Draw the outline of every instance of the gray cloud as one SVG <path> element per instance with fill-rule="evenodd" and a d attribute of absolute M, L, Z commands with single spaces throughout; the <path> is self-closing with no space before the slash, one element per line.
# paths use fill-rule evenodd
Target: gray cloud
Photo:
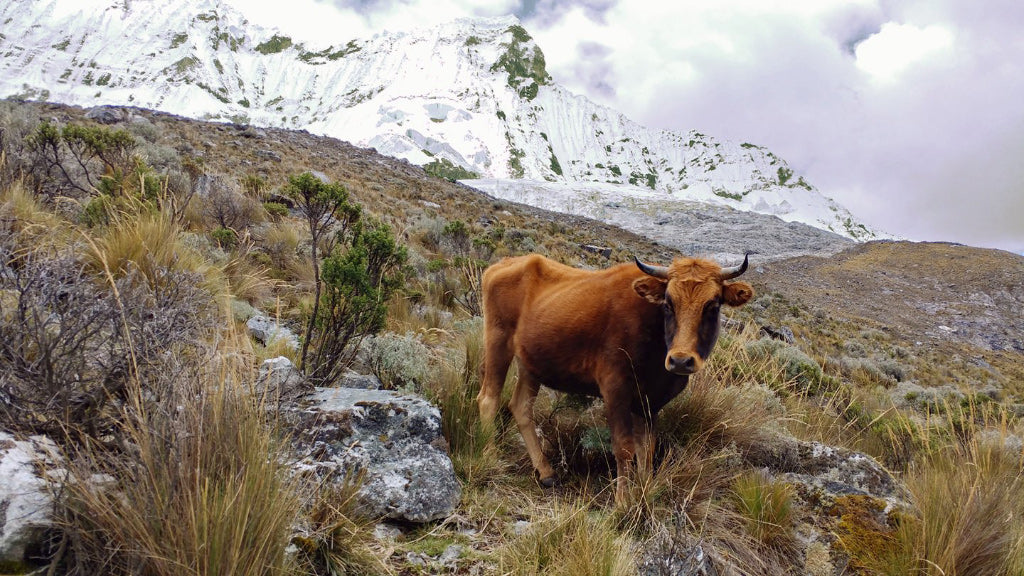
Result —
<path fill-rule="evenodd" d="M 786 159 L 824 193 L 840 201 L 870 224 L 904 237 L 1024 250 L 1024 137 L 1024 36 L 1024 8 L 1013 4 L 947 2 L 846 2 L 810 15 L 761 13 L 745 15 L 740 9 L 701 12 L 698 5 L 683 8 L 671 24 L 663 24 L 667 14 L 608 13 L 607 38 L 630 33 L 632 43 L 619 44 L 601 58 L 601 81 L 618 90 L 599 90 L 593 75 L 569 73 L 566 83 L 650 126 L 685 131 L 694 128 L 723 139 L 764 145 Z M 875 78 L 856 66 L 855 48 L 878 31 L 889 21 L 924 29 L 937 25 L 950 32 L 952 46 L 912 63 L 891 81 Z M 559 80 L 567 70 L 587 70 L 589 65 L 548 55 L 549 67 Z M 571 34 L 555 27 L 550 36 Z"/>

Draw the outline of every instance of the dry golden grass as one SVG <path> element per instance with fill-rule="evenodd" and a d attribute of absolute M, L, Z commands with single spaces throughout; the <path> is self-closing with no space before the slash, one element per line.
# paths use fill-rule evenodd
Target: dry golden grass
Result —
<path fill-rule="evenodd" d="M 286 475 L 281 440 L 257 403 L 243 391 L 248 369 L 236 363 L 219 361 L 195 366 L 190 381 L 176 383 L 173 397 L 158 405 L 144 399 L 139 387 L 132 388 L 119 430 L 133 450 L 118 456 L 86 448 L 77 453 L 74 480 L 70 484 L 63 530 L 70 547 L 72 574 L 128 574 L 141 573 L 174 576 L 182 574 L 284 574 L 293 562 L 285 552 L 300 504 L 295 482 Z M 107 480 L 97 485 L 97 471 Z"/>
<path fill-rule="evenodd" d="M 528 529 L 522 535 L 514 536 L 497 553 L 498 572 L 502 574 L 528 576 L 627 576 L 635 573 L 635 560 L 630 540 L 616 532 L 613 518 L 600 512 L 592 512 L 586 502 L 560 502 L 535 513 Z"/>

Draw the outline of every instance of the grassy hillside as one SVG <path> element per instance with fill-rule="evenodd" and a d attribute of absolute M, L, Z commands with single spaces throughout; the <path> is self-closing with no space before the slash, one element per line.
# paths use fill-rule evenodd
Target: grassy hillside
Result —
<path fill-rule="evenodd" d="M 600 402 L 543 392 L 536 415 L 547 452 L 564 482 L 553 491 L 539 488 L 514 425 L 505 413 L 493 437 L 477 425 L 475 401 L 481 358 L 478 277 L 487 265 L 507 255 L 540 252 L 571 265 L 599 267 L 633 258 L 667 262 L 673 255 L 659 245 L 609 226 L 491 199 L 403 162 L 309 133 L 200 122 L 139 110 L 121 112 L 121 122 L 104 127 L 85 118 L 84 110 L 53 105 L 0 102 L 0 322 L 4 339 L 0 383 L 0 425 L 20 432 L 54 434 L 74 461 L 73 478 L 50 554 L 59 573 L 530 574 L 667 574 L 700 551 L 727 574 L 1018 574 L 1024 571 L 1024 490 L 1019 418 L 1024 412 L 1022 326 L 1024 259 L 1007 253 L 941 244 L 865 243 L 830 259 L 798 258 L 753 267 L 748 276 L 759 296 L 723 320 L 726 328 L 706 370 L 661 414 L 658 469 L 635 475 L 627 505 L 615 506 L 609 486 L 614 469 Z M 409 254 L 382 328 L 367 334 L 353 365 L 376 373 L 386 386 L 423 394 L 439 405 L 452 459 L 465 489 L 458 513 L 437 524 L 403 528 L 395 538 L 373 538 L 373 520 L 360 517 L 349 492 L 327 492 L 286 477 L 273 455 L 284 451 L 274 419 L 254 405 L 248 393 L 259 360 L 284 353 L 299 362 L 298 352 L 253 342 L 240 324 L 248 307 L 260 309 L 304 334 L 313 314 L 318 266 L 290 179 L 304 172 L 320 173 L 362 207 L 359 222 L 385 224 Z M 787 460 L 793 437 L 866 452 L 904 483 L 910 505 L 901 509 L 864 493 L 829 498 L 797 482 L 801 463 Z M 85 481 L 104 473 L 119 490 L 95 491 Z M 607 259 L 583 245 L 610 247 Z M 330 251 L 327 236 L 316 249 Z"/>

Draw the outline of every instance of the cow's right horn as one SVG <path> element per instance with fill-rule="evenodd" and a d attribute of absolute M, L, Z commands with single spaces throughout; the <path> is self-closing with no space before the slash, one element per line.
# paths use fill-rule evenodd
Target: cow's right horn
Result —
<path fill-rule="evenodd" d="M 745 255 L 743 263 L 739 266 L 727 268 L 723 268 L 720 276 L 722 280 L 727 280 L 735 278 L 743 274 L 747 270 L 748 264 L 748 256 L 746 253 Z"/>
<path fill-rule="evenodd" d="M 664 279 L 668 278 L 669 269 L 668 267 L 653 265 L 649 265 L 642 262 L 635 256 L 634 259 L 639 269 L 646 274 L 659 278 Z"/>

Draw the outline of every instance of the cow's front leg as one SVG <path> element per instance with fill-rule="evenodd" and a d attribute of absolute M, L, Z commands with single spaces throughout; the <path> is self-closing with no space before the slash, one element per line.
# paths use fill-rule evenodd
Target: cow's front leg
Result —
<path fill-rule="evenodd" d="M 645 478 L 652 474 L 654 470 L 654 465 L 653 465 L 656 441 L 654 426 L 652 419 L 641 415 L 633 414 L 633 424 L 634 442 L 636 449 L 636 454 L 637 468 L 639 473 L 643 474 Z"/>
<path fill-rule="evenodd" d="M 606 413 L 611 435 L 613 452 L 616 462 L 616 481 L 615 502 L 620 505 L 627 503 L 627 483 L 632 475 L 633 465 L 633 459 L 636 453 L 636 444 L 634 436 L 633 419 L 630 409 L 630 397 L 623 395 L 619 397 L 612 393 L 611 395 L 605 395 Z"/>
<path fill-rule="evenodd" d="M 519 377 L 510 402 L 510 407 L 525 444 L 532 463 L 539 476 L 539 481 L 541 485 L 547 488 L 553 487 L 556 483 L 554 471 L 543 453 L 539 439 L 536 432 L 536 427 L 533 416 L 533 405 L 539 389 L 539 383 L 520 364 Z"/>

